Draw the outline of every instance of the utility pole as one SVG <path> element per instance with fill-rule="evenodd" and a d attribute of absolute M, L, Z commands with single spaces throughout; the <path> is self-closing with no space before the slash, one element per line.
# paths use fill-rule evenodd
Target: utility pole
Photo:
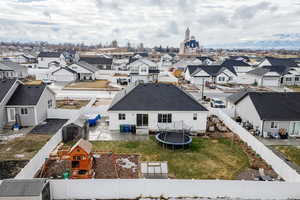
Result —
<path fill-rule="evenodd" d="M 204 97 L 204 79 L 203 77 L 202 89 L 201 93 L 202 92 L 201 96 L 202 94 L 202 99 L 201 97 L 202 101 Z"/>

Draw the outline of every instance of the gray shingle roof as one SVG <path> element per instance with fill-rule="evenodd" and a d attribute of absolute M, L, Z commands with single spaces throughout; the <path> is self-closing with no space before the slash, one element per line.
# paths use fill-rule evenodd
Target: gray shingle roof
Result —
<path fill-rule="evenodd" d="M 149 83 L 145 84 L 139 84 L 135 86 L 131 86 L 127 89 L 120 91 L 118 95 L 114 99 L 108 111 L 128 111 L 132 110 L 159 111 L 206 111 L 208 110 L 204 107 L 191 96 L 176 86 L 171 84 L 157 83 Z"/>
<path fill-rule="evenodd" d="M 259 115 L 262 120 L 279 121 L 299 121 L 300 119 L 300 92 L 249 92 L 244 97 L 248 95 L 252 101 Z M 236 102 L 237 103 L 240 101 Z"/>
<path fill-rule="evenodd" d="M 294 59 L 290 58 L 278 58 L 270 57 L 266 57 L 266 59 L 271 63 L 269 64 L 277 66 L 281 65 L 285 65 L 291 67 L 298 67 L 298 66 L 295 61 Z"/>
<path fill-rule="evenodd" d="M 59 52 L 40 52 L 38 56 L 39 57 L 51 57 L 56 58 L 60 57 L 61 53 Z"/>
<path fill-rule="evenodd" d="M 3 67 L 3 65 L 8 67 L 15 71 L 22 68 L 25 69 L 26 69 L 26 67 L 17 63 L 9 61 L 3 61 L 5 62 L 0 62 L 0 67 L 2 65 Z"/>
<path fill-rule="evenodd" d="M 78 65 L 94 73 L 100 70 L 96 67 L 84 61 L 80 61 L 76 63 Z"/>
<path fill-rule="evenodd" d="M 288 73 L 291 68 L 292 67 L 281 65 L 277 66 L 271 65 L 273 66 L 268 66 L 258 67 L 255 69 L 248 72 L 246 73 L 253 74 L 259 76 L 263 76 L 265 74 L 269 72 L 275 72 L 279 74 L 280 75 L 284 75 Z"/>
<path fill-rule="evenodd" d="M 46 179 L 35 179 L 21 180 L 13 179 L 9 179 L 7 180 L 3 180 L 2 184 L 0 186 L 0 197 L 20 197 L 39 196 L 41 193 L 46 182 Z"/>
<path fill-rule="evenodd" d="M 255 90 L 248 88 L 243 90 L 242 90 L 231 95 L 227 97 L 227 100 L 233 103 L 234 104 L 246 95 L 247 95 L 248 92 L 251 92 Z"/>
<path fill-rule="evenodd" d="M 112 60 L 112 58 L 108 58 L 103 56 L 80 56 L 80 61 L 84 61 L 88 63 L 88 64 L 92 64 L 93 66 L 93 64 L 102 65 L 102 64 L 111 65 L 112 63 L 113 58 Z"/>
<path fill-rule="evenodd" d="M 52 75 L 57 72 L 63 69 L 68 71 L 74 74 L 74 73 L 77 74 L 77 72 L 67 67 L 60 67 L 60 68 L 56 70 L 51 73 Z"/>
<path fill-rule="evenodd" d="M 236 66 L 250 66 L 249 64 L 239 60 L 227 59 L 220 65 L 233 67 Z"/>
<path fill-rule="evenodd" d="M 17 80 L 18 79 L 5 79 L 1 80 L 0 78 L 0 102 L 2 102 L 2 101 L 10 89 L 14 84 Z"/>
<path fill-rule="evenodd" d="M 43 92 L 46 88 L 46 85 L 43 84 L 38 86 L 23 85 L 19 85 L 12 96 L 7 104 L 7 105 L 11 106 L 12 105 L 36 105 L 38 102 Z"/>
<path fill-rule="evenodd" d="M 227 69 L 232 72 L 232 73 L 236 75 L 236 72 L 233 67 L 229 67 L 220 65 L 189 65 L 187 67 L 190 72 L 190 73 L 192 76 L 197 73 L 201 70 L 205 71 L 207 73 L 212 76 L 216 76 L 223 72 L 226 68 Z"/>

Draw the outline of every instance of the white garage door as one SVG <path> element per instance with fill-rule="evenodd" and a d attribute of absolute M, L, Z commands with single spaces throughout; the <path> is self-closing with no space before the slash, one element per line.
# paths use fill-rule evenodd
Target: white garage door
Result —
<path fill-rule="evenodd" d="M 278 79 L 263 79 L 263 86 L 276 86 L 274 87 L 279 86 L 279 82 Z"/>
<path fill-rule="evenodd" d="M 60 82 L 69 82 L 74 81 L 74 76 L 66 75 L 68 76 L 64 75 L 55 75 L 54 78 L 55 81 Z"/>

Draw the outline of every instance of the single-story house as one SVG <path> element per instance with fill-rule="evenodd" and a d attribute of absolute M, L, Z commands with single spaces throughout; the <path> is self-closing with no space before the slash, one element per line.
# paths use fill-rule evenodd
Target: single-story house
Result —
<path fill-rule="evenodd" d="M 79 63 L 81 61 L 83 61 L 98 68 L 98 70 L 112 70 L 112 67 L 113 59 L 110 57 L 103 55 L 92 56 L 88 55 L 84 56 L 85 55 L 80 55 Z"/>
<path fill-rule="evenodd" d="M 100 71 L 99 70 L 99 68 L 84 61 L 80 61 L 75 63 L 74 63 L 68 66 L 68 68 L 76 72 L 79 80 L 95 80 L 96 78 L 96 72 Z"/>
<path fill-rule="evenodd" d="M 227 59 L 220 65 L 225 66 L 231 68 L 233 68 L 237 74 L 239 76 L 244 74 L 249 71 L 253 69 L 252 66 L 247 63 L 240 60 L 228 59 Z"/>
<path fill-rule="evenodd" d="M 3 181 L 0 186 L 0 200 L 15 200 L 19 199 L 26 200 L 52 200 L 52 198 L 50 184 L 47 179 L 40 179 L 37 178 L 33 179 L 11 179 L 3 180 Z"/>
<path fill-rule="evenodd" d="M 51 79 L 58 82 L 72 82 L 77 80 L 78 79 L 78 75 L 77 72 L 67 67 L 62 67 L 56 70 L 51 73 Z"/>
<path fill-rule="evenodd" d="M 272 86 L 277 87 L 283 85 L 300 85 L 300 72 L 299 68 L 293 68 L 288 66 L 282 65 L 277 66 L 274 65 L 268 66 L 259 67 L 246 73 L 249 80 L 253 80 L 251 81 L 259 86 Z"/>
<path fill-rule="evenodd" d="M 299 67 L 295 61 L 295 59 L 291 58 L 281 58 L 269 57 L 265 57 L 265 58 L 259 65 L 258 63 L 258 67 L 269 66 L 284 66 L 295 67 Z"/>
<path fill-rule="evenodd" d="M 117 94 L 113 100 L 108 110 L 109 118 L 109 130 L 120 130 L 120 125 L 136 125 L 137 133 L 151 130 L 156 131 L 161 126 L 172 126 L 177 123 L 186 125 L 191 128 L 192 131 L 202 132 L 206 131 L 206 125 L 208 113 L 208 110 L 200 104 L 200 103 L 187 93 L 178 87 L 171 84 L 157 83 L 149 83 L 145 84 L 133 84 Z"/>
<path fill-rule="evenodd" d="M 17 63 L 16 63 L 9 61 L 1 61 L 0 64 L 0 79 L 7 78 L 26 78 L 28 75 L 28 71 L 27 67 L 24 66 Z"/>
<path fill-rule="evenodd" d="M 52 67 L 52 68 L 56 66 L 57 65 L 52 65 L 55 63 L 59 63 L 60 66 L 65 66 L 66 64 L 65 58 L 61 52 L 40 52 L 37 58 L 38 62 L 38 67 L 41 68 L 48 69 Z"/>
<path fill-rule="evenodd" d="M 201 85 L 206 83 L 204 82 L 223 83 L 227 83 L 236 80 L 237 76 L 235 69 L 220 65 L 188 65 L 185 71 L 185 80 L 186 80 L 193 84 L 196 84 Z"/>
<path fill-rule="evenodd" d="M 235 112 L 236 116 L 240 116 L 243 121 L 248 121 L 265 136 L 269 134 L 266 133 L 278 133 L 280 129 L 284 130 L 292 137 L 300 137 L 300 92 L 247 92 L 242 95 L 233 102 L 235 106 Z"/>
<path fill-rule="evenodd" d="M 47 118 L 47 110 L 51 108 L 55 108 L 55 94 L 48 86 L 44 84 L 35 86 L 29 85 L 25 85 L 21 82 L 16 79 L 12 79 L 10 80 L 2 80 L 0 86 L 0 128 L 7 126 L 11 126 L 17 123 L 21 126 L 33 126 L 37 125 L 42 122 Z"/>

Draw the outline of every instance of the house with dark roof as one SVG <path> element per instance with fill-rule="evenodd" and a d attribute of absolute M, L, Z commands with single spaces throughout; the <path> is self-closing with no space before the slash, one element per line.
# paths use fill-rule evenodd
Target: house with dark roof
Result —
<path fill-rule="evenodd" d="M 79 80 L 95 80 L 96 78 L 96 73 L 100 70 L 99 68 L 84 61 L 81 61 L 74 63 L 68 66 L 69 69 L 76 72 Z"/>
<path fill-rule="evenodd" d="M 66 61 L 64 55 L 60 52 L 40 52 L 37 58 L 38 62 L 38 68 L 47 69 L 56 67 L 65 66 L 66 65 Z M 58 66 L 57 64 L 58 62 Z"/>
<path fill-rule="evenodd" d="M 7 126 L 11 127 L 16 124 L 20 126 L 33 126 L 37 125 L 42 122 L 47 118 L 47 111 L 51 108 L 55 108 L 55 93 L 44 84 L 40 85 L 25 85 L 17 79 L 12 79 L 10 80 L 2 80 L 0 84 L 0 96 L 1 100 L 0 109 L 0 128 Z"/>
<path fill-rule="evenodd" d="M 229 59 L 233 60 L 237 60 L 242 61 L 246 63 L 250 62 L 250 60 L 248 56 L 229 56 Z"/>
<path fill-rule="evenodd" d="M 113 59 L 109 57 L 104 55 L 90 56 L 91 55 L 86 56 L 80 55 L 79 63 L 81 61 L 83 61 L 98 68 L 100 70 L 112 70 L 112 67 Z"/>
<path fill-rule="evenodd" d="M 295 59 L 291 58 L 281 58 L 269 57 L 265 57 L 265 58 L 258 66 L 258 67 L 269 66 L 282 66 L 295 67 L 299 67 L 295 61 Z"/>
<path fill-rule="evenodd" d="M 238 76 L 243 75 L 247 72 L 253 69 L 252 66 L 247 63 L 240 60 L 228 59 L 227 59 L 220 65 L 225 66 L 231 68 L 233 68 L 237 74 Z"/>
<path fill-rule="evenodd" d="M 248 78 L 250 81 L 251 79 L 253 83 L 257 83 L 258 86 L 272 86 L 276 87 L 284 85 L 289 85 L 287 86 L 296 85 L 300 85 L 300 69 L 295 67 L 290 67 L 286 65 L 269 65 L 271 66 L 266 66 L 258 67 L 248 72 L 247 71 Z"/>
<path fill-rule="evenodd" d="M 157 83 L 149 83 L 145 84 L 133 84 L 118 93 L 113 100 L 108 110 L 109 116 L 109 130 L 119 130 L 121 125 L 132 125 L 136 126 L 137 134 L 142 133 L 147 133 L 151 130 L 156 131 L 162 126 L 171 126 L 177 123 L 180 124 L 184 124 L 192 129 L 192 131 L 203 132 L 206 130 L 206 125 L 208 113 L 208 110 L 190 95 L 178 87 L 171 84 Z"/>
<path fill-rule="evenodd" d="M 219 65 L 188 65 L 185 71 L 185 80 L 186 80 L 193 84 L 200 85 L 205 84 L 205 82 L 218 83 L 223 84 L 221 83 L 226 83 L 235 81 L 237 79 L 237 75 L 234 69 L 235 68 Z"/>
<path fill-rule="evenodd" d="M 141 58 L 129 64 L 128 67 L 130 70 L 130 80 L 132 83 L 137 82 L 142 82 L 146 83 L 151 82 L 155 82 L 158 80 L 158 76 L 160 72 L 156 63 L 153 62 L 146 58 Z"/>
<path fill-rule="evenodd" d="M 51 80 L 58 82 L 73 82 L 77 80 L 78 79 L 78 75 L 76 71 L 73 70 L 68 67 L 62 67 L 56 70 L 51 73 Z"/>
<path fill-rule="evenodd" d="M 7 78 L 26 78 L 28 75 L 28 71 L 27 67 L 24 66 L 14 62 L 8 61 L 1 61 L 0 64 L 0 79 Z"/>
<path fill-rule="evenodd" d="M 201 65 L 211 65 L 216 61 L 212 58 L 207 56 L 197 56 L 199 57 L 195 57 L 202 62 Z"/>
<path fill-rule="evenodd" d="M 235 99 L 234 103 L 236 116 L 240 116 L 243 122 L 247 121 L 251 123 L 255 129 L 258 129 L 262 135 L 266 137 L 269 135 L 275 135 L 279 133 L 279 131 L 286 132 L 291 137 L 300 137 L 300 92 L 247 92 Z"/>
<path fill-rule="evenodd" d="M 0 185 L 0 200 L 14 200 L 18 199 L 29 200 L 52 200 L 50 185 L 49 181 L 46 179 L 40 179 L 36 178 L 38 179 L 11 179 L 3 180 L 3 181 Z"/>

